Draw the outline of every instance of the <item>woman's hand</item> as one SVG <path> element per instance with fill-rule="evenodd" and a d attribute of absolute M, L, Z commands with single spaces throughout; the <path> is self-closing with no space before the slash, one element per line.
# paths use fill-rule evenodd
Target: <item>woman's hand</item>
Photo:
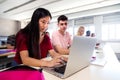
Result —
<path fill-rule="evenodd" d="M 60 57 L 54 57 L 54 59 L 53 57 L 51 61 L 48 61 L 48 65 L 46 66 L 50 67 L 53 67 L 61 64 L 62 60 L 61 61 Z"/>
<path fill-rule="evenodd" d="M 57 56 L 51 59 L 53 60 L 49 61 L 48 66 L 49 67 L 53 67 L 58 65 L 63 64 L 66 62 L 67 62 L 68 58 L 61 55 Z"/>
<path fill-rule="evenodd" d="M 58 53 L 53 50 L 50 50 L 49 52 L 52 58 L 52 59 L 53 60 L 49 61 L 48 66 L 51 67 L 58 65 L 62 63 L 64 62 L 62 61 L 67 62 L 68 58 L 63 55 L 62 55 Z"/>
<path fill-rule="evenodd" d="M 67 62 L 68 60 L 68 56 L 66 56 L 56 53 L 58 54 L 53 57 L 58 57 L 59 58 L 63 61 Z"/>

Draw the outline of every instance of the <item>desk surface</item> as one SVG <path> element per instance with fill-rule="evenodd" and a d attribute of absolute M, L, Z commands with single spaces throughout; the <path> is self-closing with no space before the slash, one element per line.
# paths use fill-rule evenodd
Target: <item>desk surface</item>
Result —
<path fill-rule="evenodd" d="M 67 78 L 63 79 L 61 79 L 45 71 L 43 71 L 45 79 L 46 80 L 120 80 L 120 64 L 115 55 L 113 51 L 109 45 L 105 45 L 103 49 L 105 57 L 107 61 L 107 62 L 104 66 L 90 65 L 90 66 L 78 72 Z"/>
<path fill-rule="evenodd" d="M 103 66 L 91 65 L 88 67 L 78 72 L 67 78 L 63 79 L 61 79 L 51 74 L 44 71 L 43 71 L 45 78 L 45 80 L 120 80 L 120 64 L 115 55 L 113 51 L 109 45 L 105 45 L 103 49 L 105 57 L 106 57 L 107 62 L 103 68 Z"/>

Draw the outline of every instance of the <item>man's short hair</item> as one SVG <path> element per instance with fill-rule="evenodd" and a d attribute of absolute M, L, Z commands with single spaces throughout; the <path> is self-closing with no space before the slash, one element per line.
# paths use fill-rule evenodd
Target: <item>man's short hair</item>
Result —
<path fill-rule="evenodd" d="M 64 15 L 60 15 L 62 16 L 59 16 L 57 20 L 58 20 L 58 24 L 60 20 L 65 21 L 69 20 L 67 19 L 69 18 Z"/>

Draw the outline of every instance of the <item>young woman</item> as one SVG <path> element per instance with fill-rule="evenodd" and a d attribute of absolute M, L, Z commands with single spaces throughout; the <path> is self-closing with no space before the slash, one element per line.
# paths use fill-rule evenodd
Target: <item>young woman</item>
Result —
<path fill-rule="evenodd" d="M 80 26 L 77 32 L 77 36 L 83 36 L 85 31 L 85 30 L 84 26 Z"/>
<path fill-rule="evenodd" d="M 24 64 L 30 66 L 36 66 L 40 67 L 44 66 L 51 67 L 55 66 L 61 63 L 62 62 L 61 58 L 62 59 L 66 60 L 66 58 L 57 53 L 53 50 L 49 36 L 45 34 L 46 29 L 47 31 L 48 25 L 52 17 L 51 16 L 50 12 L 47 10 L 43 8 L 39 8 L 35 10 L 33 14 L 30 22 L 25 28 L 20 30 L 17 34 L 16 37 L 16 48 L 17 52 L 15 58 L 16 62 L 20 64 Z M 50 61 L 44 61 L 46 60 L 42 59 L 46 57 L 49 52 L 50 54 L 51 55 L 53 59 Z"/>

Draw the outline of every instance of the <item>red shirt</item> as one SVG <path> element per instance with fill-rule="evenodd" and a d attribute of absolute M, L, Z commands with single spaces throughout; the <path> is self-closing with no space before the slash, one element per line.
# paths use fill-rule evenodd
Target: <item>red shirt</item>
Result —
<path fill-rule="evenodd" d="M 15 57 L 16 62 L 20 63 L 21 65 L 22 62 L 20 56 L 20 51 L 27 50 L 28 50 L 27 44 L 28 40 L 28 36 L 24 34 L 21 32 L 19 32 L 16 38 L 16 51 L 17 49 Z M 48 50 L 54 49 L 52 47 L 52 46 L 49 36 L 45 35 L 43 40 L 40 44 L 41 56 L 41 58 L 43 58 L 47 56 L 48 52 Z"/>

